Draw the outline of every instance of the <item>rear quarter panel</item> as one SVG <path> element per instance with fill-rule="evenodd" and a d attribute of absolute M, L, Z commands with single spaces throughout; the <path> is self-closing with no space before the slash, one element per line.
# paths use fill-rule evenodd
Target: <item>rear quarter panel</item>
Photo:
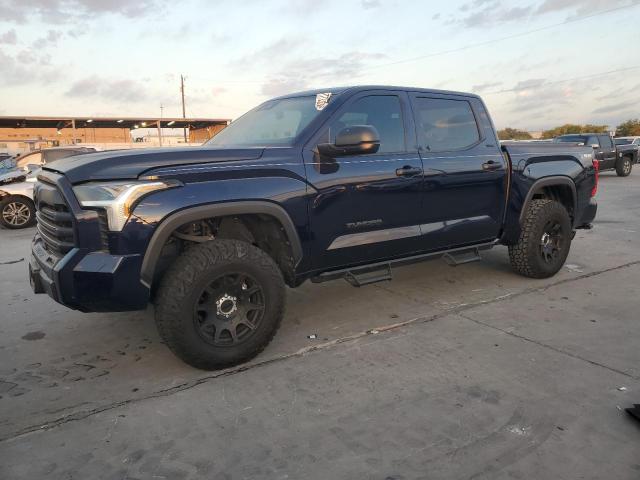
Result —
<path fill-rule="evenodd" d="M 567 146 L 560 144 L 515 143 L 504 142 L 503 146 L 510 158 L 512 165 L 512 171 L 510 195 L 506 212 L 504 230 L 501 241 L 506 244 L 513 244 L 517 242 L 520 234 L 520 215 L 525 205 L 528 195 L 532 188 L 536 188 L 537 181 L 552 177 L 562 177 L 571 180 L 576 186 L 576 219 L 589 203 L 592 188 L 595 183 L 595 170 L 593 166 L 593 150 L 587 147 Z"/>

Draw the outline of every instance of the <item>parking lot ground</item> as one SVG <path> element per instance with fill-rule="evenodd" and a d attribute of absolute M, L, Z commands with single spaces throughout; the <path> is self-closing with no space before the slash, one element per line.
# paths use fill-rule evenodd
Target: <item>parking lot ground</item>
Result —
<path fill-rule="evenodd" d="M 512 274 L 503 246 L 482 255 L 485 261 L 453 268 L 435 261 L 394 270 L 394 281 L 355 289 L 340 281 L 289 290 L 287 315 L 275 340 L 259 357 L 245 366 L 221 372 L 201 372 L 183 365 L 159 341 L 150 311 L 125 314 L 83 314 L 65 309 L 44 296 L 31 294 L 25 272 L 31 231 L 0 231 L 0 478 L 20 479 L 105 478 L 341 478 L 411 479 L 415 478 L 640 479 L 640 425 L 622 409 L 640 400 L 640 167 L 624 180 L 609 172 L 601 175 L 598 216 L 593 230 L 578 232 L 565 268 L 554 279 L 532 280 Z"/>

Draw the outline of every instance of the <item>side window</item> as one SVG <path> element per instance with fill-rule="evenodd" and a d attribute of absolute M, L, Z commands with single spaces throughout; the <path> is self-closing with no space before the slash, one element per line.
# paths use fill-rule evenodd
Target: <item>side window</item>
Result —
<path fill-rule="evenodd" d="M 376 128 L 380 136 L 381 145 L 378 153 L 406 152 L 405 139 L 405 132 L 400 99 L 396 96 L 368 96 L 359 99 L 349 106 L 345 112 L 341 114 L 339 118 L 332 123 L 330 129 L 330 141 L 334 142 L 337 133 L 344 128 L 357 125 L 370 125 Z"/>
<path fill-rule="evenodd" d="M 598 137 L 592 136 L 588 138 L 586 145 L 589 146 L 596 145 L 600 146 L 601 145 L 599 140 Z"/>
<path fill-rule="evenodd" d="M 633 143 L 636 145 L 640 145 L 640 138 L 637 138 Z"/>
<path fill-rule="evenodd" d="M 601 135 L 603 136 L 599 136 L 601 148 L 609 149 L 613 148 L 613 144 L 611 139 L 612 138 L 607 135 Z"/>
<path fill-rule="evenodd" d="M 436 99 L 430 98 L 416 98 L 415 103 L 416 125 L 419 143 L 429 152 L 438 152 L 459 150 L 470 147 L 480 140 L 478 127 L 469 102 L 462 100 Z"/>

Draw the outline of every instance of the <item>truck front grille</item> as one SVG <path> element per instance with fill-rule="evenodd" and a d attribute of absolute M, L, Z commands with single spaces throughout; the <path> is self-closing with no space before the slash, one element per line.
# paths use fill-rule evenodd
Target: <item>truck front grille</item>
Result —
<path fill-rule="evenodd" d="M 74 246 L 75 242 L 73 222 L 73 217 L 60 191 L 53 185 L 43 182 L 38 182 L 34 191 L 34 197 L 37 210 L 36 214 L 37 222 L 37 229 L 44 243 L 46 249 L 53 253 L 64 254 L 71 250 Z"/>

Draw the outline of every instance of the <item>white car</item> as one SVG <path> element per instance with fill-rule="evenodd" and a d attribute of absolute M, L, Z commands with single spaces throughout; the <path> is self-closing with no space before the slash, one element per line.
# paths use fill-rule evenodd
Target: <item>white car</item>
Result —
<path fill-rule="evenodd" d="M 62 147 L 42 150 L 19 157 L 16 162 L 16 168 L 8 170 L 0 174 L 0 225 L 9 229 L 20 229 L 34 225 L 36 220 L 33 198 L 33 188 L 36 181 L 38 172 L 41 166 L 67 157 L 85 153 L 95 152 L 96 149 L 88 147 Z"/>

